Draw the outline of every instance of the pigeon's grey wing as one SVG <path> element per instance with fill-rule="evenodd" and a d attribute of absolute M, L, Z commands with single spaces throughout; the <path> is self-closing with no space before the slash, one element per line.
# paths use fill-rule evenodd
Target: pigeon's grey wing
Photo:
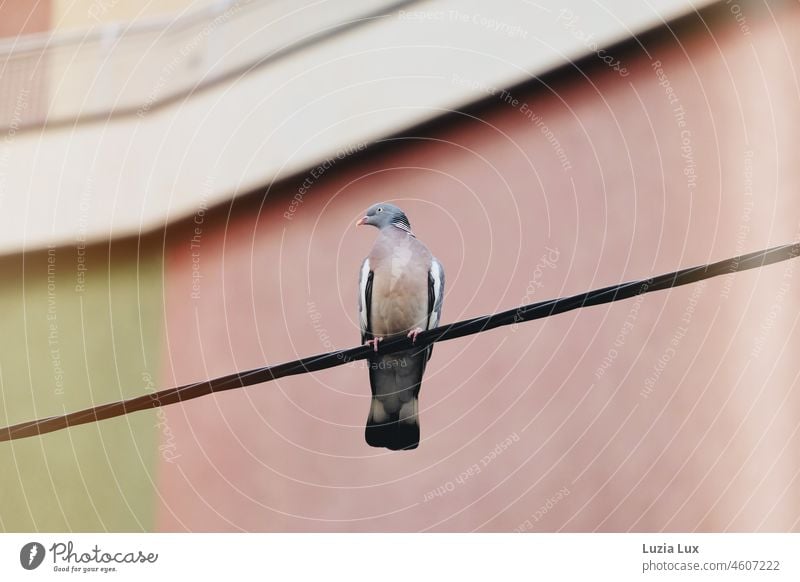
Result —
<path fill-rule="evenodd" d="M 371 270 L 370 265 L 369 256 L 363 262 L 360 270 L 359 287 L 359 321 L 361 333 L 361 340 L 362 344 L 369 339 L 372 339 L 370 309 L 371 311 L 372 288 L 374 272 Z"/>
<path fill-rule="evenodd" d="M 428 314 L 427 329 L 432 329 L 439 326 L 441 318 L 441 314 L 445 285 L 445 276 L 443 267 L 436 258 L 431 257 L 431 265 L 428 276 Z M 432 352 L 433 344 L 429 345 L 427 358 L 430 359 Z"/>

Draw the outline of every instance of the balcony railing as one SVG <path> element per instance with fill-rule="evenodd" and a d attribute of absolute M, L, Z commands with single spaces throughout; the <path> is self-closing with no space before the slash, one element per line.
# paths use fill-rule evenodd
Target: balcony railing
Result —
<path fill-rule="evenodd" d="M 66 125 L 89 121 L 101 121 L 121 115 L 144 116 L 165 104 L 182 100 L 194 92 L 226 80 L 233 80 L 254 67 L 261 67 L 333 34 L 387 16 L 412 1 L 382 0 L 349 0 L 345 3 L 322 0 L 219 0 L 201 9 L 176 18 L 161 18 L 144 22 L 103 24 L 84 31 L 34 34 L 0 41 L 0 127 L 6 133 L 43 126 Z M 104 0 L 99 1 L 88 10 L 102 10 Z"/>

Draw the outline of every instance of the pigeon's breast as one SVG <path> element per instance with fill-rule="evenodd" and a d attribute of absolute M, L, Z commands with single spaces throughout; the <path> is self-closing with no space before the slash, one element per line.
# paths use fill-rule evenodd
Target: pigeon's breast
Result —
<path fill-rule="evenodd" d="M 371 260 L 371 264 L 378 266 L 374 269 L 371 314 L 371 326 L 373 334 L 383 336 L 406 332 L 416 327 L 426 328 L 428 313 L 428 273 L 430 266 L 430 256 L 426 248 L 413 237 L 409 236 L 386 249 L 378 261 Z"/>

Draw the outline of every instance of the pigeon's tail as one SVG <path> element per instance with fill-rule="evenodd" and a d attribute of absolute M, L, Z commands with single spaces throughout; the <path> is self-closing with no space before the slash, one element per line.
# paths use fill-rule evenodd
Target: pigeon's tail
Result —
<path fill-rule="evenodd" d="M 383 447 L 393 450 L 409 450 L 418 448 L 420 437 L 418 395 L 427 360 L 427 350 L 414 349 L 393 354 L 374 356 L 368 360 L 370 371 L 370 381 L 372 397 L 365 435 L 368 444 L 375 447 Z"/>
<path fill-rule="evenodd" d="M 411 450 L 418 448 L 420 437 L 420 432 L 418 412 L 418 400 L 416 396 L 404 403 L 396 410 L 391 411 L 391 403 L 386 399 L 375 396 L 372 400 L 370 411 L 365 432 L 365 437 L 368 444 L 374 447 L 383 447 L 393 450 Z"/>

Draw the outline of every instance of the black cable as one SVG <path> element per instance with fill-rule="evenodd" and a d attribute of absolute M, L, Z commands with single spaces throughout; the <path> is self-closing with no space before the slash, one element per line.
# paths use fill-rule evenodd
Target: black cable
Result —
<path fill-rule="evenodd" d="M 420 348 L 436 342 L 450 340 L 516 323 L 535 320 L 580 308 L 608 303 L 656 291 L 689 284 L 716 276 L 748 270 L 795 258 L 800 254 L 800 242 L 752 253 L 706 265 L 689 268 L 647 279 L 615 285 L 569 297 L 539 302 L 499 313 L 457 322 L 420 333 L 414 344 L 403 334 L 387 338 L 380 345 L 379 353 L 390 353 L 415 347 Z M 189 400 L 210 394 L 244 387 L 294 375 L 318 371 L 367 358 L 373 349 L 368 345 L 308 357 L 286 363 L 258 368 L 197 383 L 166 389 L 158 392 L 63 415 L 25 422 L 0 429 L 0 441 L 13 440 L 52 432 L 66 428 Z"/>

